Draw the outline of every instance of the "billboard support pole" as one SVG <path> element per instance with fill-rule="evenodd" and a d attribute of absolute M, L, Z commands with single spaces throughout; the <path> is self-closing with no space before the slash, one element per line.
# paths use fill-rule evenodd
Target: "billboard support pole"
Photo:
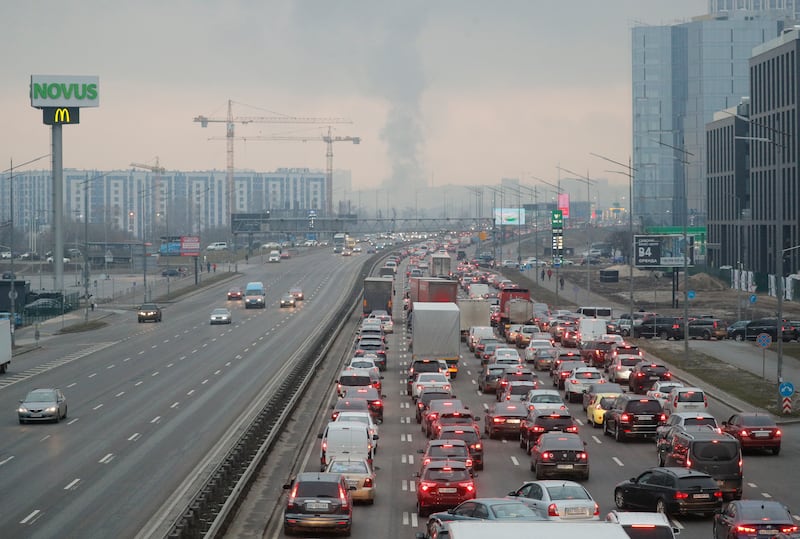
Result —
<path fill-rule="evenodd" d="M 55 278 L 54 289 L 65 293 L 63 272 L 64 268 L 64 229 L 63 200 L 63 161 L 62 124 L 52 124 L 51 131 L 52 175 L 52 203 L 54 215 L 53 219 L 54 245 L 52 256 L 53 256 L 54 274 Z M 66 298 L 62 296 L 62 305 Z"/>

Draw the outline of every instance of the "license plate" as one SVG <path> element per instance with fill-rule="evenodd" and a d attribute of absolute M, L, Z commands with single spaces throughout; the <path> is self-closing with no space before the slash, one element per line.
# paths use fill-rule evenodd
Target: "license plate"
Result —
<path fill-rule="evenodd" d="M 752 434 L 754 434 L 754 436 L 760 438 L 767 437 L 769 436 L 769 432 L 765 431 L 756 431 Z"/>
<path fill-rule="evenodd" d="M 640 415 L 636 416 L 636 419 L 640 421 L 648 420 L 652 420 L 654 416 L 650 415 Z"/>
<path fill-rule="evenodd" d="M 359 481 L 357 480 L 348 480 L 347 483 L 348 487 L 358 487 L 359 483 Z"/>
<path fill-rule="evenodd" d="M 454 488 L 441 488 L 440 487 L 439 492 L 445 494 L 449 494 L 456 493 L 458 489 Z"/>
<path fill-rule="evenodd" d="M 33 413 L 29 414 L 29 417 L 33 418 L 37 418 L 42 417 L 42 414 L 40 413 Z"/>
<path fill-rule="evenodd" d="M 566 470 L 572 470 L 574 466 L 571 464 L 559 464 L 558 466 L 557 464 L 557 469 Z"/>
<path fill-rule="evenodd" d="M 512 424 L 519 424 L 520 422 L 520 420 L 518 419 L 509 419 L 508 418 L 507 423 Z"/>
<path fill-rule="evenodd" d="M 328 508 L 328 504 L 324 502 L 306 502 L 306 509 L 309 510 L 327 510 Z"/>
<path fill-rule="evenodd" d="M 708 499 L 710 498 L 710 494 L 704 493 L 700 493 L 702 494 L 694 494 L 693 497 L 695 499 Z"/>
<path fill-rule="evenodd" d="M 649 380 L 654 381 L 659 380 L 659 377 L 657 376 L 651 376 L 650 375 Z"/>
<path fill-rule="evenodd" d="M 775 535 L 779 533 L 779 530 L 775 529 L 762 529 L 758 531 L 759 536 L 760 535 Z"/>
<path fill-rule="evenodd" d="M 565 514 L 570 515 L 580 515 L 587 514 L 587 510 L 585 508 L 579 507 L 567 507 L 565 511 Z"/>

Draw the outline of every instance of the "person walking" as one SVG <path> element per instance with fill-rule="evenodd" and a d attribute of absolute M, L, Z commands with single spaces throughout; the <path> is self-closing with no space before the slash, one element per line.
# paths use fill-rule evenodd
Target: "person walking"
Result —
<path fill-rule="evenodd" d="M 564 278 L 562 277 L 560 277 L 559 282 L 560 285 L 560 289 L 563 290 L 564 288 Z"/>
<path fill-rule="evenodd" d="M 545 279 L 545 271 L 544 267 L 541 271 L 541 280 L 544 281 Z"/>
<path fill-rule="evenodd" d="M 547 271 L 548 281 L 552 279 L 552 269 L 547 268 L 549 269 Z"/>

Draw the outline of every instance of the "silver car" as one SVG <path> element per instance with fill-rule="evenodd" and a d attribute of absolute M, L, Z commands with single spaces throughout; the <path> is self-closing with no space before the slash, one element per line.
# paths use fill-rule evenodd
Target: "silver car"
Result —
<path fill-rule="evenodd" d="M 60 389 L 50 388 L 32 389 L 24 399 L 19 401 L 18 412 L 19 423 L 23 424 L 29 421 L 52 421 L 57 423 L 63 418 L 67 418 L 67 401 Z"/>
<path fill-rule="evenodd" d="M 216 308 L 211 312 L 210 319 L 210 325 L 219 324 L 232 324 L 232 315 L 231 311 L 226 308 Z"/>
<path fill-rule="evenodd" d="M 525 482 L 518 490 L 509 492 L 508 496 L 518 499 L 536 511 L 547 516 L 547 520 L 599 520 L 599 507 L 585 488 L 581 485 L 572 481 L 554 480 Z"/>
<path fill-rule="evenodd" d="M 638 355 L 626 355 L 618 355 L 608 367 L 608 377 L 609 381 L 618 383 L 623 382 L 628 382 L 632 371 L 637 363 L 642 361 L 642 357 Z"/>

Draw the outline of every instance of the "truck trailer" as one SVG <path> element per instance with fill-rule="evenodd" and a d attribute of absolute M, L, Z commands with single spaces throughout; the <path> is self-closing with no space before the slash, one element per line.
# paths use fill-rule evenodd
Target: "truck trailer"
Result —
<path fill-rule="evenodd" d="M 363 307 L 363 317 L 367 317 L 372 311 L 379 310 L 386 310 L 391 316 L 392 312 L 393 278 L 389 277 L 369 277 L 364 280 L 364 288 L 362 305 Z"/>
<path fill-rule="evenodd" d="M 460 351 L 460 311 L 458 305 L 452 302 L 444 303 L 418 302 L 414 308 L 414 320 L 412 328 L 412 341 L 411 346 L 412 360 L 424 359 L 446 360 L 452 380 L 457 377 L 459 367 Z"/>
<path fill-rule="evenodd" d="M 465 342 L 470 327 L 477 326 L 490 326 L 491 305 L 487 299 L 482 299 L 474 298 L 468 299 L 460 298 L 458 302 L 460 313 L 460 324 L 461 340 Z"/>

